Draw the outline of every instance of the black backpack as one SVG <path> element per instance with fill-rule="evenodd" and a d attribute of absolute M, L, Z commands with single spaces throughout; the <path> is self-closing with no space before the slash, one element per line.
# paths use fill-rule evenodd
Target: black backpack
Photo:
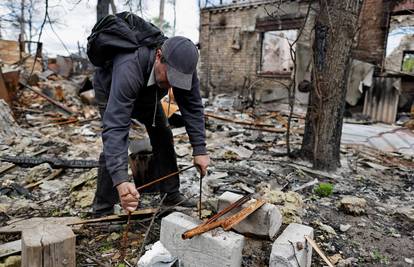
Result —
<path fill-rule="evenodd" d="M 108 15 L 99 20 L 94 26 L 90 35 L 87 39 L 87 54 L 92 64 L 98 67 L 102 67 L 105 66 L 112 61 L 116 54 L 120 53 L 131 52 L 143 46 L 152 47 L 160 46 L 167 38 L 156 26 L 151 23 L 144 20 L 140 17 L 129 12 L 124 12 L 113 15 Z"/>

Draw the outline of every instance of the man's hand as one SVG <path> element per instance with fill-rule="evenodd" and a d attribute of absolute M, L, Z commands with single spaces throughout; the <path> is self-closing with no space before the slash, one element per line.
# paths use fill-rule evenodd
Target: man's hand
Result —
<path fill-rule="evenodd" d="M 124 182 L 116 186 L 118 191 L 122 208 L 127 211 L 131 212 L 135 210 L 137 210 L 136 209 L 138 205 L 138 201 L 140 196 L 138 192 L 134 183 L 126 182 Z"/>
<path fill-rule="evenodd" d="M 194 163 L 196 166 L 201 175 L 201 177 L 203 177 L 205 176 L 207 172 L 207 168 L 210 162 L 210 159 L 208 155 L 197 155 L 195 156 L 194 157 Z"/>

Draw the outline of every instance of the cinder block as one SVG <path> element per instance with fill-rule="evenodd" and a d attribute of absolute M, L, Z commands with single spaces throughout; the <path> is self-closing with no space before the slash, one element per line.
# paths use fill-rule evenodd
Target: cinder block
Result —
<path fill-rule="evenodd" d="M 271 252 L 269 266 L 272 267 L 311 267 L 312 248 L 308 242 L 306 241 L 305 236 L 310 236 L 308 237 L 313 238 L 313 228 L 311 227 L 295 223 L 291 223 L 276 240 L 273 244 Z"/>
<path fill-rule="evenodd" d="M 272 204 L 266 203 L 264 205 L 234 227 L 234 231 L 235 230 L 240 233 L 261 236 L 267 236 L 273 238 L 278 232 L 282 224 L 282 215 L 278 208 Z M 222 210 L 244 196 L 230 192 L 225 192 L 219 197 L 218 206 L 218 211 Z M 249 203 L 245 203 L 245 204 L 238 208 L 230 212 L 223 216 L 223 218 L 230 216 L 241 210 L 249 205 Z"/>
<path fill-rule="evenodd" d="M 232 267 L 241 266 L 242 258 L 242 252 L 245 241 L 244 236 L 238 234 L 230 231 L 226 232 L 219 228 L 184 241 L 181 236 L 184 232 L 193 228 L 200 224 L 200 221 L 182 213 L 175 212 L 162 219 L 161 228 L 160 241 L 171 254 L 179 259 L 181 265 L 185 267 Z"/>

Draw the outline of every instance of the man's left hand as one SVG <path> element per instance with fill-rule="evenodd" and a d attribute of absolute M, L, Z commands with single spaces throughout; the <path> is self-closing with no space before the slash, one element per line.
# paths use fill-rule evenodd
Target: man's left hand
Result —
<path fill-rule="evenodd" d="M 194 163 L 196 166 L 201 175 L 201 177 L 203 177 L 205 176 L 207 172 L 207 168 L 210 162 L 210 160 L 209 155 L 197 155 L 195 156 L 194 157 Z"/>

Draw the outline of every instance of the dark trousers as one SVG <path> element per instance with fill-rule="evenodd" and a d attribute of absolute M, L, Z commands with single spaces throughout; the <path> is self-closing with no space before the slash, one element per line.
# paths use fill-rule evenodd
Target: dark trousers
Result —
<path fill-rule="evenodd" d="M 178 171 L 176 156 L 174 148 L 172 131 L 167 124 L 167 120 L 163 111 L 160 103 L 158 103 L 155 119 L 155 127 L 153 127 L 153 118 L 154 106 L 146 105 L 142 105 L 142 110 L 138 110 L 136 118 L 145 125 L 147 131 L 149 136 L 152 149 L 152 158 L 150 161 L 149 172 L 151 177 L 144 180 L 153 180 L 174 172 Z M 101 152 L 99 159 L 99 165 L 97 181 L 97 186 L 93 206 L 94 212 L 104 211 L 112 208 L 119 200 L 119 196 L 106 167 L 105 156 Z M 177 175 L 159 184 L 158 188 L 161 194 L 166 193 L 175 193 L 179 191 L 179 176 Z M 95 93 L 101 115 L 103 118 L 107 98 L 95 87 Z"/>

